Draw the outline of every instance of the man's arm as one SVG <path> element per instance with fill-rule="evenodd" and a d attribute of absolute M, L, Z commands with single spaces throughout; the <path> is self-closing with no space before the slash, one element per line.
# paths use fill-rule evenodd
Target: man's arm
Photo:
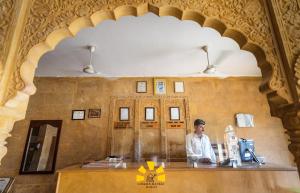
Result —
<path fill-rule="evenodd" d="M 195 154 L 192 149 L 191 141 L 191 137 L 192 136 L 188 135 L 186 137 L 186 149 L 187 157 L 193 156 Z"/>
<path fill-rule="evenodd" d="M 216 157 L 213 149 L 209 139 L 208 138 L 209 148 L 211 161 L 212 163 L 216 163 Z"/>

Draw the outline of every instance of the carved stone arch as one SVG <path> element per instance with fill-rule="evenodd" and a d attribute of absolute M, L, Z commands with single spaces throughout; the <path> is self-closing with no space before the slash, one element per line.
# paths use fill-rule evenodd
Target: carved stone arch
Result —
<path fill-rule="evenodd" d="M 64 27 L 53 31 L 47 36 L 46 40 L 41 42 L 30 49 L 20 69 L 20 74 L 25 85 L 22 91 L 23 92 L 28 95 L 34 94 L 36 89 L 33 83 L 34 74 L 39 60 L 42 55 L 49 51 L 54 50 L 57 44 L 64 39 L 75 36 L 82 29 L 90 27 L 94 27 L 105 20 L 116 20 L 123 16 L 140 16 L 151 12 L 159 16 L 173 16 L 181 20 L 191 20 L 197 22 L 199 25 L 212 28 L 218 31 L 222 36 L 231 38 L 237 42 L 242 49 L 253 53 L 257 60 L 258 66 L 261 68 L 263 80 L 259 90 L 262 92 L 267 92 L 271 90 L 270 81 L 273 74 L 273 70 L 272 66 L 266 59 L 266 55 L 263 49 L 259 46 L 248 41 L 247 37 L 243 33 L 231 28 L 228 28 L 221 20 L 214 18 L 207 18 L 197 11 L 191 10 L 184 10 L 171 6 L 165 6 L 159 7 L 147 4 L 142 5 L 137 7 L 128 5 L 120 6 L 112 10 L 101 10 L 94 13 L 88 17 L 86 16 L 75 19 L 68 27 Z"/>
<path fill-rule="evenodd" d="M 123 16 L 140 16 L 150 12 L 160 16 L 173 16 L 181 20 L 191 20 L 197 22 L 199 25 L 216 29 L 222 36 L 231 38 L 237 42 L 241 49 L 252 52 L 256 58 L 262 73 L 263 80 L 260 86 L 260 91 L 266 93 L 274 93 L 284 86 L 280 85 L 281 73 L 278 65 L 273 63 L 276 59 L 272 58 L 272 52 L 270 55 L 270 48 L 265 45 L 261 47 L 254 43 L 249 36 L 239 30 L 234 28 L 232 24 L 227 25 L 219 19 L 213 16 L 206 16 L 198 11 L 197 5 L 191 5 L 192 9 L 182 7 L 180 8 L 168 5 L 161 5 L 157 6 L 147 3 L 134 6 L 130 5 L 113 6 L 107 5 L 99 10 L 92 13 L 88 12 L 79 17 L 73 16 L 75 19 L 71 22 L 66 22 L 67 24 L 57 29 L 57 26 L 48 25 L 47 29 L 33 32 L 37 36 L 34 41 L 30 41 L 26 42 L 26 35 L 21 41 L 21 46 L 25 48 L 19 48 L 19 56 L 16 60 L 15 80 L 20 76 L 22 80 L 17 81 L 20 85 L 15 94 L 15 86 L 11 95 L 0 109 L 0 128 L 5 128 L 0 131 L 0 162 L 7 151 L 5 139 L 10 136 L 10 132 L 15 121 L 24 118 L 27 107 L 29 96 L 35 93 L 36 89 L 33 83 L 34 74 L 40 57 L 47 52 L 53 50 L 59 42 L 66 38 L 75 36 L 81 30 L 88 27 L 93 27 L 105 20 L 116 20 Z M 60 7 L 61 1 L 51 1 L 53 4 L 58 3 Z M 25 33 L 33 35 L 28 32 L 25 28 Z M 36 1 L 40 5 L 40 1 Z M 46 28 L 44 24 L 42 26 Z M 58 9 L 58 7 L 53 8 Z"/>

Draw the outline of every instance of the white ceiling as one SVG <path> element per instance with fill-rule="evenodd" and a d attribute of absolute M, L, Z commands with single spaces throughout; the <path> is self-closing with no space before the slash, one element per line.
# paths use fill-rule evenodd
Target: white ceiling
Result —
<path fill-rule="evenodd" d="M 181 21 L 174 17 L 159 17 L 151 13 L 139 17 L 135 17 L 129 16 L 123 17 L 117 21 L 108 20 L 93 28 L 84 29 L 77 34 L 75 38 L 70 38 L 66 39 L 59 44 L 54 51 L 46 53 L 41 59 L 37 69 L 36 76 L 53 76 L 57 77 L 64 76 L 68 77 L 89 76 L 123 77 L 160 76 L 209 76 L 201 73 L 207 66 L 207 61 L 205 53 L 200 47 L 208 44 L 210 63 L 217 66 L 217 70 L 229 76 L 261 76 L 260 70 L 257 66 L 257 62 L 253 54 L 246 51 L 240 50 L 239 46 L 233 39 L 222 37 L 215 29 L 203 27 L 192 21 Z M 100 74 L 94 75 L 90 75 L 82 72 L 82 68 L 89 63 L 89 53 L 85 46 L 94 44 L 96 47 L 92 62 L 95 68 Z"/>

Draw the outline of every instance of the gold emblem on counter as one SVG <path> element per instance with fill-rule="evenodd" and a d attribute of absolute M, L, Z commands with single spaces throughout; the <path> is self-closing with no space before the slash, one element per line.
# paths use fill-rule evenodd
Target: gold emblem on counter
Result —
<path fill-rule="evenodd" d="M 151 161 L 147 161 L 148 170 L 143 166 L 144 165 L 140 166 L 138 170 L 139 174 L 136 175 L 136 181 L 138 185 L 145 185 L 147 189 L 148 188 L 157 188 L 157 186 L 162 185 L 164 185 L 166 177 L 163 167 L 161 166 L 156 169 L 155 168 L 155 162 Z"/>

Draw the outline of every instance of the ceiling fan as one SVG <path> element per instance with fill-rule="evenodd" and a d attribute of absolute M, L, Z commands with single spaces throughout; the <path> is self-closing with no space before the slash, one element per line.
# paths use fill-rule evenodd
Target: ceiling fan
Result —
<path fill-rule="evenodd" d="M 102 75 L 100 76 L 106 79 L 112 80 L 116 80 L 119 78 L 117 77 L 111 77 L 107 75 L 100 72 L 97 72 L 94 67 L 92 61 L 93 53 L 95 52 L 96 48 L 96 46 L 90 45 L 88 45 L 87 48 L 89 50 L 90 54 L 89 64 L 83 67 L 82 71 L 85 73 L 89 74 L 100 75 Z"/>
<path fill-rule="evenodd" d="M 208 50 L 208 46 L 206 45 L 204 46 L 202 46 L 201 49 L 206 53 L 207 61 L 207 66 L 205 70 L 201 72 L 199 72 L 192 74 L 188 74 L 197 76 L 201 74 L 204 74 L 205 76 L 212 77 L 225 78 L 229 76 L 224 73 L 217 71 L 217 67 L 214 65 L 210 64 Z M 94 51 L 95 53 L 96 47 L 97 46 L 89 45 L 86 48 L 89 50 L 90 54 L 89 64 L 83 67 L 82 71 L 85 73 L 93 75 L 99 75 L 104 78 L 110 80 L 116 80 L 120 78 L 118 77 L 112 77 L 106 74 L 99 72 L 96 71 L 94 67 L 92 61 Z"/>
<path fill-rule="evenodd" d="M 84 67 L 83 68 L 83 72 L 90 74 L 97 74 L 97 72 L 96 72 L 92 63 L 92 58 L 94 51 L 95 53 L 96 47 L 94 46 L 89 45 L 88 47 L 87 47 L 90 53 L 90 57 L 89 64 Z"/>
<path fill-rule="evenodd" d="M 207 61 L 207 65 L 206 69 L 201 73 L 208 75 L 216 76 L 220 78 L 224 78 L 228 77 L 228 75 L 224 73 L 220 72 L 217 70 L 217 66 L 216 66 L 212 64 L 210 64 L 208 50 L 208 46 L 206 45 L 200 48 L 206 53 Z"/>
<path fill-rule="evenodd" d="M 215 74 L 216 72 L 217 71 L 215 66 L 210 64 L 209 61 L 208 48 L 209 47 L 205 45 L 205 47 L 204 45 L 201 49 L 204 51 L 205 51 L 207 59 L 208 64 L 206 68 L 203 72 L 205 74 Z"/>
<path fill-rule="evenodd" d="M 227 74 L 220 72 L 217 70 L 217 66 L 216 66 L 212 64 L 210 64 L 209 56 L 208 51 L 208 46 L 206 45 L 202 46 L 201 48 L 206 54 L 207 62 L 207 66 L 205 70 L 204 71 L 191 74 L 188 75 L 193 75 L 198 76 L 196 75 L 201 75 L 201 74 L 208 77 L 214 77 L 223 78 L 227 78 L 228 76 Z"/>

